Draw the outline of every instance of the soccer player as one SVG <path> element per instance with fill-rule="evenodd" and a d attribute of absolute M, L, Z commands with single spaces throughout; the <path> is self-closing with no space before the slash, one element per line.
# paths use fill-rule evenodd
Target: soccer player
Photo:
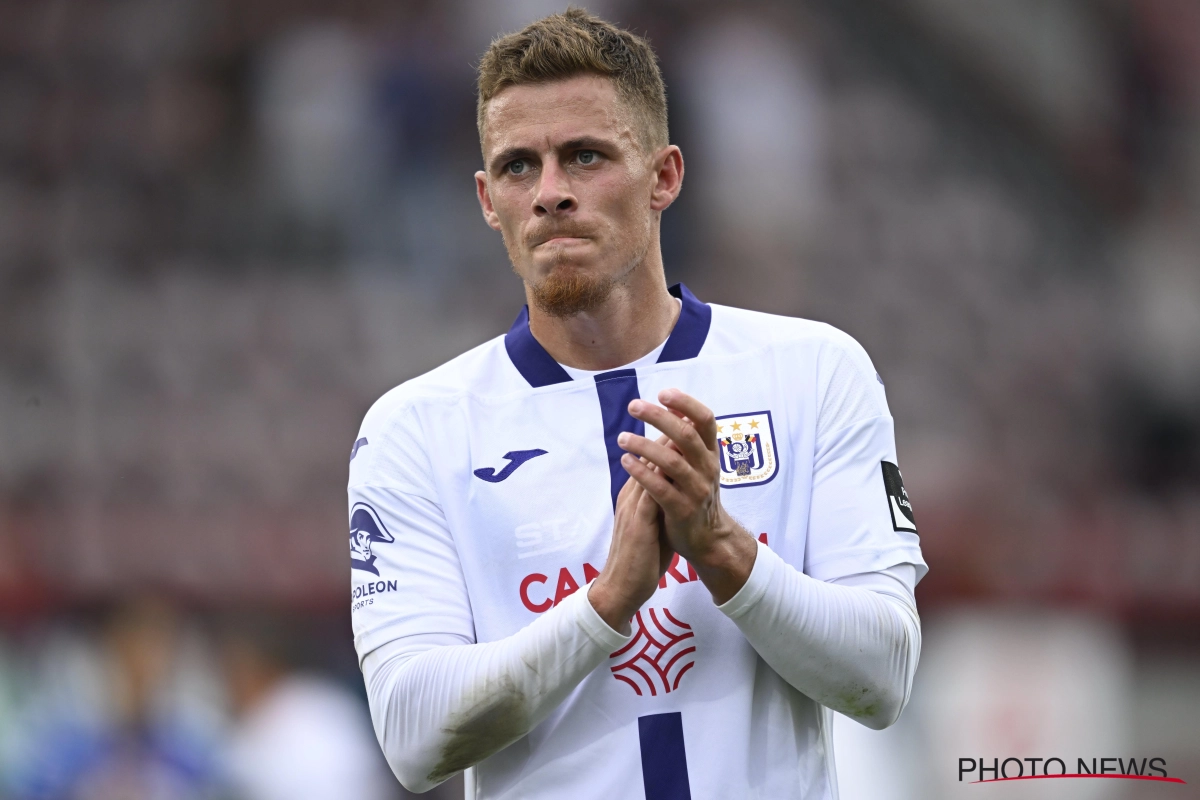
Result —
<path fill-rule="evenodd" d="M 479 67 L 478 122 L 485 165 L 475 178 L 484 218 L 501 235 L 529 300 L 508 333 L 386 393 L 367 413 L 353 450 L 349 478 L 354 632 L 378 739 L 396 775 L 408 789 L 423 792 L 465 769 L 468 798 L 706 800 L 836 798 L 830 727 L 834 710 L 876 729 L 894 723 L 907 700 L 921 642 L 913 588 L 926 571 L 899 469 L 883 384 L 856 341 L 825 324 L 703 303 L 682 286 L 667 287 L 659 244 L 660 216 L 680 193 L 685 162 L 668 138 L 665 92 L 654 54 L 643 39 L 575 9 L 494 41 Z"/>

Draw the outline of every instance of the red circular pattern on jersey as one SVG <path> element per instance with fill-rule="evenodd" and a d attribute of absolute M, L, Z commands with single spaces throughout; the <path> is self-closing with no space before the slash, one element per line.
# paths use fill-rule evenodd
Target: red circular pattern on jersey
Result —
<path fill-rule="evenodd" d="M 665 694 L 677 689 L 683 676 L 695 663 L 692 627 L 674 617 L 666 607 L 659 610 L 652 608 L 637 613 L 632 621 L 633 637 L 629 643 L 609 656 L 618 662 L 609 668 L 616 679 L 630 685 L 639 697 L 648 692 L 653 697 L 661 691 Z"/>

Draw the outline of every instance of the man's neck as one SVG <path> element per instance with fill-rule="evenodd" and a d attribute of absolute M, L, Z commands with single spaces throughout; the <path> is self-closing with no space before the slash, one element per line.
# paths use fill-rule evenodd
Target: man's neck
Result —
<path fill-rule="evenodd" d="M 531 333 L 555 360 L 570 367 L 585 370 L 613 369 L 637 360 L 653 350 L 669 336 L 679 316 L 681 306 L 668 292 L 661 269 L 647 269 L 642 265 L 632 271 L 629 281 L 614 288 L 606 302 L 596 310 L 563 318 L 554 317 L 541 311 L 530 302 L 529 322 Z"/>

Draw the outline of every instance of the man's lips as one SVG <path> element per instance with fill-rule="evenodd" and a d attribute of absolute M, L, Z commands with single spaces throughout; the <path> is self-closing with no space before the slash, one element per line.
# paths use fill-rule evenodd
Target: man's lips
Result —
<path fill-rule="evenodd" d="M 587 237 L 565 236 L 553 236 L 539 242 L 534 246 L 551 245 L 567 246 L 582 243 L 588 241 Z"/>

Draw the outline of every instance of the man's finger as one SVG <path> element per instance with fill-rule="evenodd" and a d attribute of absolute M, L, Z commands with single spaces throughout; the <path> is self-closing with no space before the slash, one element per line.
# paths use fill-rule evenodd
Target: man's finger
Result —
<path fill-rule="evenodd" d="M 616 502 L 614 506 L 614 514 L 635 510 L 639 501 L 645 493 L 644 487 L 641 484 L 630 477 L 622 487 L 618 494 Z"/>
<path fill-rule="evenodd" d="M 657 399 L 672 412 L 680 413 L 688 418 L 694 426 L 706 448 L 715 453 L 717 433 L 715 416 L 712 410 L 695 398 L 678 389 L 670 388 L 660 392 Z"/>
<path fill-rule="evenodd" d="M 640 457 L 643 463 L 648 463 L 660 469 L 668 478 L 686 491 L 703 493 L 707 487 L 707 482 L 679 451 L 664 443 L 652 442 L 648 438 L 629 433 L 623 433 L 618 439 L 618 444 L 628 452 Z"/>
<path fill-rule="evenodd" d="M 685 504 L 684 499 L 677 488 L 667 479 L 664 473 L 654 471 L 632 454 L 627 453 L 622 456 L 621 463 L 630 474 L 668 515 L 678 516 L 678 512 Z"/>
<path fill-rule="evenodd" d="M 641 491 L 638 497 L 637 504 L 635 508 L 635 517 L 641 524 L 648 525 L 656 523 L 660 508 L 653 498 L 645 490 L 640 484 L 638 484 Z M 636 480 L 631 476 L 630 481 Z"/>
<path fill-rule="evenodd" d="M 651 522 L 658 509 L 657 503 L 646 493 L 643 486 L 631 476 L 619 490 L 614 510 L 623 509 L 632 504 L 634 514 L 643 517 L 642 521 Z M 639 461 L 652 471 L 660 471 L 658 467 L 643 457 Z M 664 445 L 670 445 L 670 439 L 664 434 L 658 437 L 655 444 Z M 654 510 L 646 511 L 644 506 L 648 503 Z"/>
<path fill-rule="evenodd" d="M 616 505 L 620 506 L 635 489 L 641 485 L 629 478 L 619 491 L 616 502 Z"/>
<path fill-rule="evenodd" d="M 663 407 L 643 400 L 632 400 L 629 405 L 629 414 L 658 429 L 672 440 L 683 454 L 697 467 L 711 455 L 711 450 L 701 438 L 691 422 L 682 419 Z"/>
<path fill-rule="evenodd" d="M 655 443 L 671 448 L 678 452 L 678 448 L 666 434 L 661 434 L 655 441 Z M 654 469 L 660 469 L 644 457 L 640 457 L 641 462 L 648 465 Z"/>

